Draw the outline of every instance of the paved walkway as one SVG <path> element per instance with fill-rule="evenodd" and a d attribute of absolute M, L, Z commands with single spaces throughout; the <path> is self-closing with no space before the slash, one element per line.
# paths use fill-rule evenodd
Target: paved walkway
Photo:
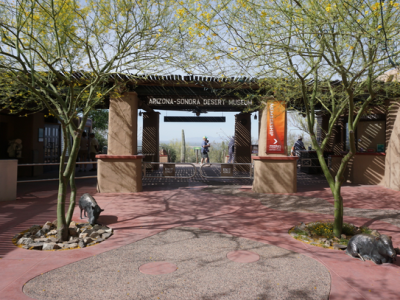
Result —
<path fill-rule="evenodd" d="M 300 221 L 309 222 L 321 219 L 332 219 L 331 204 L 333 200 L 323 183 L 318 185 L 302 186 L 299 193 L 292 195 L 253 195 L 249 186 L 221 186 L 217 188 L 208 186 L 189 186 L 177 189 L 167 186 L 161 190 L 157 187 L 149 188 L 144 192 L 136 194 L 96 194 L 96 200 L 105 210 L 98 221 L 115 229 L 115 235 L 99 245 L 87 248 L 67 251 L 39 252 L 17 248 L 10 243 L 14 234 L 34 224 L 42 224 L 46 221 L 54 219 L 55 211 L 56 184 L 48 184 L 45 189 L 35 185 L 20 187 L 19 200 L 0 204 L 0 275 L 0 299 L 32 299 L 23 292 L 23 285 L 33 278 L 39 283 L 41 274 L 56 278 L 60 271 L 55 269 L 77 262 L 78 266 L 87 264 L 86 257 L 91 263 L 97 259 L 95 273 L 107 290 L 96 299 L 134 299 L 126 296 L 124 289 L 115 289 L 107 284 L 108 278 L 115 276 L 100 264 L 108 264 L 107 253 L 125 253 L 140 246 L 137 242 L 177 227 L 198 228 L 241 238 L 247 241 L 274 246 L 277 251 L 300 254 L 304 261 L 310 258 L 317 262 L 315 270 L 323 265 L 330 274 L 330 299 L 398 299 L 400 292 L 398 281 L 400 274 L 400 260 L 395 264 L 375 265 L 371 262 L 362 262 L 346 255 L 342 252 L 310 246 L 293 239 L 286 231 Z M 392 235 L 395 247 L 400 246 L 400 230 L 396 221 L 400 202 L 400 193 L 379 187 L 343 187 L 346 211 L 351 213 L 344 220 L 358 226 L 367 225 L 384 233 Z M 176 291 L 166 275 L 155 275 L 164 278 L 162 289 L 149 296 L 143 295 L 143 299 L 175 299 L 165 293 L 169 288 L 173 296 Z M 192 259 L 196 252 L 186 247 L 178 247 L 183 255 L 187 255 L 187 260 L 176 259 L 183 268 L 188 268 L 186 273 L 189 278 L 195 269 Z M 223 284 L 212 286 L 213 278 L 210 270 L 210 290 L 214 297 L 206 293 L 194 294 L 194 299 L 224 298 L 213 289 Z M 81 180 L 78 184 L 79 195 L 85 192 L 95 193 L 95 181 Z M 241 286 L 233 284 L 226 299 L 234 299 Z M 71 288 L 72 281 L 64 279 L 51 285 L 60 284 L 60 289 Z M 252 287 L 251 292 L 261 299 L 269 298 L 267 293 Z M 80 284 L 90 289 L 91 285 L 86 283 L 85 276 L 67 272 L 70 278 L 77 275 L 81 280 Z M 38 299 L 46 299 L 32 289 L 28 282 L 26 292 Z M 316 290 L 322 294 L 314 294 L 305 289 L 311 299 L 318 295 L 323 297 L 323 285 L 319 285 Z M 278 296 L 280 289 L 270 284 L 262 287 L 269 287 Z M 290 268 L 292 276 L 299 274 L 299 266 Z M 374 214 L 372 220 L 363 213 L 365 209 Z M 190 288 L 194 283 L 189 282 L 182 287 Z M 275 262 L 276 257 L 269 257 L 266 261 Z M 73 219 L 79 221 L 77 209 Z M 202 280 L 207 283 L 207 271 Z M 120 295 L 112 293 L 116 290 L 122 291 Z M 132 292 L 141 293 L 138 289 L 132 288 Z M 160 258 L 175 260 L 172 256 Z M 204 265 L 208 265 L 210 261 L 204 261 Z M 243 273 L 244 283 L 247 275 Z M 308 298 L 298 295 L 297 298 Z M 309 206 L 307 199 L 313 204 Z M 131 255 L 136 264 L 135 256 Z"/>
<path fill-rule="evenodd" d="M 188 227 L 176 227 L 130 244 L 63 267 L 34 278 L 25 285 L 24 292 L 35 299 L 72 299 L 78 295 L 80 299 L 158 299 L 238 299 L 327 299 L 330 291 L 330 274 L 324 266 L 311 258 L 271 245 L 229 235 Z M 141 266 L 148 263 L 154 263 L 158 261 L 172 262 L 176 265 L 174 273 L 159 275 L 148 275 L 138 271 Z M 226 255 L 236 250 L 256 253 L 258 260 L 250 263 L 232 262 Z M 74 288 L 59 288 L 59 282 L 65 282 L 64 287 L 73 286 Z M 92 271 L 101 270 L 100 274 Z"/>

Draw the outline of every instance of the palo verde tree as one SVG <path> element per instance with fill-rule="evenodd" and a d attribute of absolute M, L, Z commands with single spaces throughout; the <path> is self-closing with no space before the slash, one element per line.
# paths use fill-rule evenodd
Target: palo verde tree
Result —
<path fill-rule="evenodd" d="M 382 105 L 388 93 L 387 86 L 376 80 L 383 72 L 394 66 L 399 51 L 394 48 L 400 32 L 399 24 L 400 18 L 399 2 L 395 1 L 345 0 L 309 0 L 305 1 L 293 0 L 271 0 L 267 1 L 223 0 L 214 1 L 200 0 L 193 4 L 187 4 L 185 12 L 200 26 L 206 26 L 209 40 L 204 46 L 212 58 L 226 66 L 237 66 L 223 69 L 229 77 L 234 72 L 258 77 L 260 86 L 276 99 L 288 102 L 289 108 L 296 104 L 306 118 L 309 133 L 323 171 L 334 197 L 334 236 L 340 236 L 343 222 L 343 201 L 341 190 L 347 165 L 356 153 L 355 131 L 360 120 L 373 105 Z M 340 116 L 347 116 L 347 131 L 349 151 L 343 158 L 337 174 L 331 174 L 323 155 Z M 317 141 L 315 129 L 317 109 L 329 118 L 329 124 L 322 141 Z M 199 12 L 195 14 L 190 5 L 199 6 Z M 258 99 L 263 99 L 264 94 L 260 94 Z M 198 43 L 204 42 L 199 38 Z"/>
<path fill-rule="evenodd" d="M 59 188 L 57 214 L 57 222 L 58 238 L 64 240 L 68 238 L 68 228 L 75 206 L 76 190 L 74 181 L 75 165 L 82 133 L 88 116 L 93 108 L 103 101 L 104 97 L 112 92 L 118 93 L 121 85 L 118 81 L 121 73 L 160 73 L 167 68 L 176 46 L 176 32 L 177 24 L 170 0 L 146 0 L 130 1 L 108 0 L 89 0 L 85 1 L 71 0 L 1 0 L 0 5 L 0 66 L 1 76 L 15 87 L 21 87 L 23 93 L 30 93 L 22 98 L 19 91 L 10 89 L 2 94 L 0 107 L 10 113 L 23 113 L 35 102 L 39 109 L 45 108 L 60 121 L 65 146 L 60 158 Z M 69 207 L 66 213 L 66 192 L 68 184 L 71 188 Z M 78 115 L 82 121 L 77 122 Z M 130 79 L 136 80 L 133 74 Z"/>

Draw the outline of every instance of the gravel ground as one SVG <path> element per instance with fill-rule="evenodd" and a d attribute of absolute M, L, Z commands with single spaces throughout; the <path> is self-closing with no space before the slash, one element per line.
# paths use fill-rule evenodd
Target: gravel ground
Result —
<path fill-rule="evenodd" d="M 187 227 L 180 227 L 165 231 L 150 237 L 114 250 L 71 264 L 36 277 L 25 284 L 24 291 L 27 295 L 36 299 L 235 299 L 328 299 L 330 288 L 330 274 L 323 265 L 311 258 L 271 245 L 229 235 Z M 178 269 L 173 273 L 161 275 L 145 275 L 137 269 L 142 265 L 153 261 L 167 261 L 177 265 Z M 239 263 L 231 261 L 225 255 L 234 250 L 245 250 L 252 251 L 260 255 L 260 260 L 252 263 Z"/>
<path fill-rule="evenodd" d="M 209 187 L 202 190 L 216 194 L 230 194 L 234 196 L 255 198 L 260 200 L 261 203 L 269 208 L 283 211 L 296 212 L 301 212 L 332 215 L 334 214 L 334 205 L 325 200 L 320 198 L 314 198 L 289 195 L 270 194 L 266 195 L 260 194 L 252 194 L 241 191 L 237 188 L 229 186 L 215 188 Z M 400 228 L 400 210 L 369 209 L 349 208 L 344 206 L 344 215 L 347 216 L 367 218 L 374 220 L 380 220 L 391 224 Z"/>

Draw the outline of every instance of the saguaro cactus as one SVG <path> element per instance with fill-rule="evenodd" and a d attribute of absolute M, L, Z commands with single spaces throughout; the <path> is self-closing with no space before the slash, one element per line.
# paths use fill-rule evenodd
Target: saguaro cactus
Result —
<path fill-rule="evenodd" d="M 185 137 L 184 130 L 182 130 L 182 135 L 181 150 L 181 162 L 184 163 L 185 161 L 185 153 L 186 149 L 185 144 Z"/>

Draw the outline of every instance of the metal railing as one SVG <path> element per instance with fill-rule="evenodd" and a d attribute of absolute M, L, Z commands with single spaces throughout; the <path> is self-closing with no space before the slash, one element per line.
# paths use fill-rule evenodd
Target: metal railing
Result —
<path fill-rule="evenodd" d="M 192 163 L 174 163 L 152 162 L 143 162 L 142 165 L 143 173 L 143 177 L 141 178 L 172 178 L 185 179 L 189 179 L 195 177 L 197 172 L 196 166 Z M 177 165 L 179 166 L 186 165 L 191 166 L 194 170 L 192 175 L 190 176 L 176 176 L 176 170 L 175 166 Z M 156 174 L 160 174 L 161 173 L 163 175 L 158 175 L 154 176 L 150 175 L 147 175 L 147 169 L 150 168 L 154 169 L 150 166 L 157 165 L 162 167 L 161 170 L 156 170 Z M 172 165 L 175 167 L 169 169 L 173 169 L 173 171 L 165 172 L 166 171 L 164 167 L 164 165 Z M 164 175 L 166 174 L 174 174 L 172 175 Z"/>
<path fill-rule="evenodd" d="M 16 166 L 21 167 L 26 167 L 45 166 L 58 166 L 61 164 L 59 163 L 33 163 L 31 164 L 19 164 Z M 60 178 L 50 178 L 48 179 L 44 179 L 24 180 L 20 180 L 16 182 L 18 183 L 37 182 L 56 181 L 60 180 L 58 179 Z M 77 165 L 92 164 L 97 164 L 97 161 L 92 161 L 94 162 L 78 162 L 74 163 Z M 97 178 L 97 175 L 93 176 L 80 176 L 74 178 L 76 179 L 80 179 Z M 67 165 L 67 163 L 64 163 L 64 165 Z"/>
<path fill-rule="evenodd" d="M 214 178 L 231 179 L 253 179 L 254 176 L 253 171 L 253 164 L 251 163 L 206 163 L 202 165 L 201 164 L 200 171 L 202 172 L 199 172 L 202 177 L 210 179 Z M 205 171 L 203 171 L 203 167 L 207 166 L 207 165 L 211 166 L 212 165 L 218 165 L 220 166 L 221 176 L 207 176 Z M 249 166 L 249 176 L 235 176 L 234 172 L 238 173 L 238 172 L 235 167 L 236 166 Z M 226 174 L 232 174 L 228 176 L 223 176 L 221 175 L 225 173 Z M 246 172 L 240 171 L 240 173 L 248 173 Z M 226 168 L 226 172 L 222 172 L 225 170 Z"/>

